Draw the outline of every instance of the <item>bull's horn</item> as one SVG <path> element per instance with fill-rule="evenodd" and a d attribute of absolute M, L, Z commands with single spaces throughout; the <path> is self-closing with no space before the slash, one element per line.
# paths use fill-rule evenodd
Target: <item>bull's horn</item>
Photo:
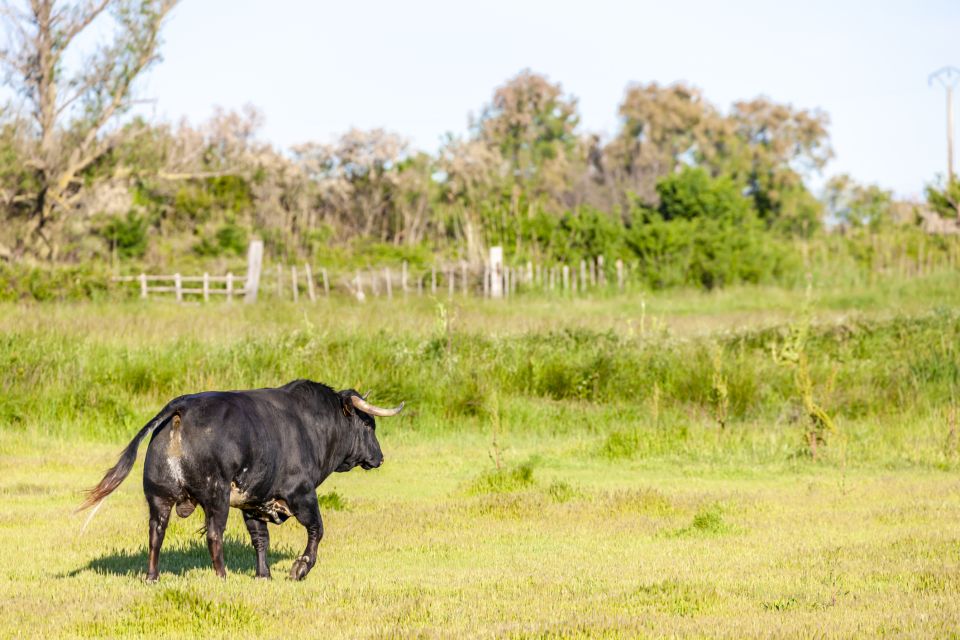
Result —
<path fill-rule="evenodd" d="M 351 403 L 358 409 L 370 415 L 381 417 L 389 417 L 397 415 L 404 407 L 403 401 L 396 407 L 390 409 L 380 408 L 369 403 L 364 399 L 357 395 L 351 395 Z"/>

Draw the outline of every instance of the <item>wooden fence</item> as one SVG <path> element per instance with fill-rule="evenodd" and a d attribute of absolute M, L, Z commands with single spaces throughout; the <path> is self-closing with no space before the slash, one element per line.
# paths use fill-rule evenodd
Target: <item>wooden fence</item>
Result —
<path fill-rule="evenodd" d="M 581 261 L 577 264 L 562 264 L 542 265 L 529 262 L 522 265 L 506 265 L 488 262 L 482 265 L 470 265 L 465 262 L 438 264 L 422 269 L 412 269 L 405 261 L 399 268 L 385 267 L 371 267 L 332 274 L 325 268 L 314 269 L 308 264 L 287 266 L 278 264 L 271 269 L 276 297 L 298 301 L 302 295 L 315 303 L 319 291 L 328 298 L 333 290 L 339 290 L 361 300 L 371 296 L 393 299 L 395 295 L 409 296 L 414 295 L 481 296 L 485 298 L 510 298 L 520 293 L 537 291 L 550 292 L 584 293 L 593 290 L 612 290 L 614 285 L 622 293 L 626 284 L 626 267 L 622 260 L 616 260 L 609 274 L 602 255 L 594 259 Z"/>
<path fill-rule="evenodd" d="M 140 287 L 140 295 L 141 299 L 147 299 L 150 293 L 174 293 L 177 301 L 182 302 L 186 294 L 197 294 L 202 296 L 203 301 L 209 301 L 211 295 L 225 295 L 228 302 L 232 301 L 235 295 L 247 295 L 247 283 L 229 272 L 224 276 L 212 276 L 208 273 L 198 276 L 185 276 L 178 273 L 171 275 L 149 275 L 142 273 L 137 276 L 123 276 L 112 278 L 118 282 L 138 282 Z M 190 287 L 194 283 L 200 283 L 200 287 Z"/>
<path fill-rule="evenodd" d="M 399 267 L 374 267 L 331 273 L 326 267 L 314 268 L 308 263 L 297 265 L 277 264 L 265 271 L 269 279 L 263 286 L 278 299 L 305 300 L 316 302 L 320 297 L 327 298 L 338 291 L 362 301 L 370 296 L 392 299 L 396 296 L 477 296 L 485 298 L 510 298 L 522 293 L 541 291 L 546 292 L 584 293 L 593 290 L 624 290 L 626 277 L 624 263 L 618 259 L 608 275 L 602 256 L 592 260 L 583 260 L 575 265 L 565 264 L 541 265 L 531 262 L 515 266 L 492 263 L 473 265 L 463 262 L 431 265 L 427 268 L 412 268 L 405 262 Z M 153 294 L 174 294 L 175 301 L 182 302 L 189 297 L 196 297 L 206 302 L 212 297 L 223 296 L 228 302 L 242 295 L 246 301 L 255 301 L 261 278 L 257 267 L 255 280 L 249 273 L 246 278 L 230 273 L 223 275 L 185 275 L 178 273 L 170 275 L 142 274 L 116 277 L 113 281 L 138 283 L 141 299 L 147 299 Z"/>

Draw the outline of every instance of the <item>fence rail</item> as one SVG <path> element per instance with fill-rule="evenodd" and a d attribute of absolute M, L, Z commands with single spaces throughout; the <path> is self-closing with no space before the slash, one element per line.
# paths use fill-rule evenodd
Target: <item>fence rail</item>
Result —
<path fill-rule="evenodd" d="M 178 273 L 170 275 L 150 275 L 143 273 L 137 276 L 119 276 L 111 279 L 116 282 L 139 282 L 141 299 L 147 299 L 151 293 L 174 293 L 177 301 L 182 302 L 185 295 L 194 294 L 201 295 L 204 301 L 209 301 L 210 295 L 225 295 L 228 301 L 232 301 L 234 296 L 243 295 L 247 298 L 250 294 L 250 289 L 248 281 L 243 280 L 231 273 L 221 276 L 212 276 L 206 273 L 201 276 L 184 276 Z M 202 283 L 202 287 L 185 287 L 183 283 Z M 151 282 L 172 282 L 172 285 L 150 285 Z M 225 286 L 210 286 L 220 284 Z"/>
<path fill-rule="evenodd" d="M 186 296 L 201 296 L 205 302 L 212 296 L 225 296 L 228 301 L 242 295 L 247 303 L 256 301 L 263 271 L 268 281 L 264 286 L 274 299 L 307 300 L 314 303 L 337 292 L 362 300 L 370 296 L 392 298 L 417 295 L 479 297 L 497 299 L 538 292 L 563 295 L 581 295 L 593 292 L 624 292 L 642 280 L 642 265 L 636 261 L 627 264 L 618 258 L 611 264 L 602 256 L 566 262 L 506 264 L 501 247 L 491 247 L 488 261 L 474 265 L 463 261 L 415 267 L 406 262 L 396 267 L 381 266 L 335 271 L 305 263 L 291 265 L 275 264 L 264 272 L 262 268 L 262 243 L 255 241 L 250 246 L 246 278 L 230 273 L 225 275 L 141 274 L 115 277 L 116 282 L 139 282 L 141 297 L 173 293 L 179 302 Z M 852 284 L 865 284 L 887 275 L 914 276 L 932 273 L 939 269 L 960 268 L 960 242 L 952 242 L 946 247 L 920 245 L 911 249 L 874 238 L 866 272 L 850 262 L 850 269 L 842 271 Z M 805 272 L 809 275 L 830 261 L 828 246 L 821 245 L 810 251 L 804 243 L 801 249 Z"/>

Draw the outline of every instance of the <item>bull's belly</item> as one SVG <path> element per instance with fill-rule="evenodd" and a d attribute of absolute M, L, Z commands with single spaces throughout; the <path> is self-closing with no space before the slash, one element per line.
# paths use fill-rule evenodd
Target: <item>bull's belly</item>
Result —
<path fill-rule="evenodd" d="M 230 505 L 243 511 L 249 517 L 266 522 L 280 524 L 293 515 L 287 502 L 281 498 L 272 498 L 265 500 L 255 499 L 249 496 L 234 483 L 231 483 Z"/>

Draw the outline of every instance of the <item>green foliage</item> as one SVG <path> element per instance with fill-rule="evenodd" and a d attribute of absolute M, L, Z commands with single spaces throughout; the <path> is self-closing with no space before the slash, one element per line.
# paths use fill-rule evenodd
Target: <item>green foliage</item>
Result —
<path fill-rule="evenodd" d="M 200 241 L 194 245 L 194 251 L 198 256 L 212 257 L 225 254 L 237 256 L 242 256 L 246 252 L 248 244 L 248 235 L 246 230 L 232 221 L 228 221 L 219 227 L 212 238 L 206 235 L 201 236 Z"/>
<path fill-rule="evenodd" d="M 670 175 L 657 184 L 660 202 L 656 210 L 636 203 L 631 213 L 632 223 L 625 242 L 640 261 L 640 275 L 647 285 L 656 288 L 691 285 L 712 289 L 738 283 L 756 283 L 774 281 L 791 268 L 789 251 L 784 243 L 764 232 L 762 224 L 752 211 L 749 200 L 740 194 L 732 181 L 724 178 L 710 178 L 703 169 L 686 168 L 679 173 Z"/>
<path fill-rule="evenodd" d="M 142 257 L 146 252 L 148 245 L 148 233 L 150 225 L 147 217 L 139 214 L 132 209 L 123 217 L 114 217 L 101 227 L 100 234 L 116 251 L 118 256 L 125 259 Z"/>
<path fill-rule="evenodd" d="M 830 179 L 826 185 L 825 198 L 829 213 L 836 221 L 853 229 L 869 229 L 875 232 L 893 223 L 892 206 L 892 193 L 873 185 L 861 185 L 855 182 L 847 175 L 840 175 Z"/>
<path fill-rule="evenodd" d="M 111 292 L 109 273 L 104 265 L 62 266 L 43 268 L 32 268 L 25 265 L 0 263 L 0 301 L 32 300 L 41 302 L 48 301 L 62 301 L 96 300 L 108 297 Z"/>
<path fill-rule="evenodd" d="M 726 177 L 713 178 L 702 168 L 685 167 L 678 173 L 669 174 L 657 183 L 656 189 L 660 202 L 657 209 L 664 221 L 714 218 L 733 224 L 741 223 L 750 216 L 750 201 L 742 195 L 733 181 Z"/>
<path fill-rule="evenodd" d="M 318 495 L 318 502 L 321 510 L 343 511 L 348 509 L 348 504 L 346 500 L 342 495 L 335 491 L 330 491 L 330 492 Z"/>
<path fill-rule="evenodd" d="M 943 186 L 928 185 L 925 190 L 928 204 L 941 216 L 945 218 L 957 218 L 960 213 L 960 179 L 955 179 Z"/>
<path fill-rule="evenodd" d="M 723 518 L 723 514 L 721 506 L 717 504 L 711 504 L 700 508 L 695 515 L 689 528 L 687 531 L 705 534 L 717 534 L 725 532 L 728 528 Z"/>
<path fill-rule="evenodd" d="M 535 485 L 533 465 L 528 462 L 517 466 L 505 467 L 485 472 L 473 481 L 468 487 L 468 493 L 475 494 L 506 493 L 513 492 L 529 488 Z"/>

